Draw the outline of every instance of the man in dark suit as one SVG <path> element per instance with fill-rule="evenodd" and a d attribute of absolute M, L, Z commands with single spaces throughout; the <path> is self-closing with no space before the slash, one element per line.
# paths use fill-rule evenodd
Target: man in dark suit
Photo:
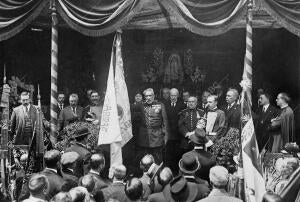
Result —
<path fill-rule="evenodd" d="M 227 106 L 225 107 L 223 111 L 225 112 L 226 120 L 226 132 L 231 128 L 235 128 L 240 130 L 240 124 L 241 114 L 240 105 L 237 104 L 238 99 L 239 95 L 238 91 L 235 89 L 231 88 L 227 91 L 226 98 Z"/>
<path fill-rule="evenodd" d="M 62 167 L 61 168 L 61 173 L 64 180 L 70 180 L 77 183 L 75 184 L 78 184 L 78 177 L 75 175 L 74 170 L 76 167 L 76 162 L 79 158 L 79 154 L 76 152 L 65 152 L 61 157 L 61 158 L 60 162 Z"/>
<path fill-rule="evenodd" d="M 44 156 L 44 160 L 46 168 L 40 173 L 44 175 L 45 175 L 49 182 L 49 190 L 47 194 L 47 197 L 49 201 L 54 195 L 61 191 L 61 187 L 64 182 L 63 178 L 57 173 L 57 166 L 60 159 L 60 154 L 58 150 L 49 150 L 51 151 L 47 151 Z"/>
<path fill-rule="evenodd" d="M 197 98 L 194 96 L 192 96 L 188 98 L 188 108 L 184 110 L 179 113 L 179 120 L 178 122 L 179 130 L 181 134 L 181 140 L 180 147 L 182 151 L 182 154 L 192 150 L 192 146 L 190 145 L 189 144 L 189 137 L 193 134 L 194 134 L 198 121 L 204 116 L 204 111 L 197 108 Z"/>
<path fill-rule="evenodd" d="M 186 108 L 184 104 L 180 101 L 178 100 L 179 96 L 179 92 L 176 88 L 172 88 L 170 91 L 170 101 L 168 101 L 165 105 L 170 130 L 169 135 L 167 138 L 166 148 L 165 153 L 165 163 L 167 167 L 171 168 L 172 172 L 176 175 L 177 172 L 178 174 L 178 162 L 181 157 L 180 144 L 181 136 L 179 130 L 178 124 L 179 116 L 179 112 Z"/>
<path fill-rule="evenodd" d="M 182 99 L 185 106 L 186 107 L 187 107 L 188 99 L 190 96 L 190 92 L 187 90 L 183 90 L 182 95 Z"/>
<path fill-rule="evenodd" d="M 269 127 L 271 123 L 271 119 L 275 118 L 278 114 L 278 109 L 271 105 L 270 104 L 270 95 L 266 93 L 261 93 L 259 97 L 259 105 L 262 106 L 258 108 L 257 115 L 258 115 L 256 120 L 255 121 L 255 131 L 256 133 L 258 146 L 260 151 L 261 151 L 266 144 L 269 139 L 268 127 Z"/>
<path fill-rule="evenodd" d="M 60 113 L 65 107 L 65 94 L 62 92 L 60 92 L 59 91 L 57 100 L 58 104 L 57 102 L 58 112 L 58 117 Z"/>
<path fill-rule="evenodd" d="M 76 169 L 74 170 L 75 174 L 78 178 L 82 176 L 87 172 L 88 162 L 91 156 L 91 154 L 90 152 L 86 147 L 88 135 L 90 135 L 88 128 L 82 128 L 76 131 L 74 136 L 75 140 L 70 147 L 65 150 L 65 152 L 74 152 L 78 153 L 79 157 L 76 163 Z"/>
<path fill-rule="evenodd" d="M 126 167 L 123 165 L 118 165 L 113 168 L 113 182 L 107 187 L 103 189 L 102 190 L 102 191 L 105 201 L 108 201 L 108 199 L 115 199 L 121 202 L 125 202 L 130 201 L 126 195 L 125 192 L 125 186 L 124 181 L 126 174 Z"/>
<path fill-rule="evenodd" d="M 12 137 L 14 145 L 28 145 L 30 144 L 34 128 L 34 124 L 35 124 L 38 117 L 37 116 L 37 111 L 36 107 L 31 104 L 30 103 L 30 97 L 28 92 L 22 92 L 21 95 L 21 105 L 13 109 L 12 115 L 11 118 L 11 134 L 14 136 Z"/>
<path fill-rule="evenodd" d="M 78 106 L 78 101 L 79 99 L 77 94 L 71 94 L 69 98 L 69 103 L 71 104 L 67 107 L 66 107 L 60 112 L 58 120 L 58 130 L 62 130 L 64 127 L 73 122 L 82 120 L 83 116 L 83 108 L 80 106 Z"/>
<path fill-rule="evenodd" d="M 155 97 L 153 89 L 149 88 L 144 91 L 145 101 L 143 104 L 138 106 L 139 107 L 138 111 L 140 111 L 139 116 L 140 114 L 140 119 L 139 132 L 136 141 L 137 147 L 136 147 L 138 159 L 141 159 L 144 155 L 148 154 L 152 154 L 156 162 L 158 163 L 162 162 L 163 156 L 163 148 L 165 144 L 166 140 L 168 136 L 169 129 L 166 111 L 163 103 L 154 100 Z"/>
<path fill-rule="evenodd" d="M 195 132 L 190 138 L 190 139 L 194 146 L 194 149 L 188 153 L 196 157 L 197 157 L 198 160 L 201 166 L 196 172 L 195 175 L 196 177 L 201 178 L 207 181 L 209 181 L 209 172 L 210 168 L 214 166 L 216 163 L 216 158 L 210 152 L 206 151 L 206 146 L 207 140 L 205 136 L 205 132 L 204 129 L 197 128 Z"/>
<path fill-rule="evenodd" d="M 207 90 L 203 91 L 201 99 L 202 98 L 201 102 L 202 101 L 201 105 L 199 102 L 199 108 L 205 111 L 207 107 L 207 98 L 212 94 L 208 91 Z"/>

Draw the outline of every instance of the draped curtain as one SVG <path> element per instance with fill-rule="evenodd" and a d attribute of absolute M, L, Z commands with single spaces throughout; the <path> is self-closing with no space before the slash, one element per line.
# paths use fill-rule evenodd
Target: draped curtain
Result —
<path fill-rule="evenodd" d="M 268 13 L 270 15 L 282 26 L 288 30 L 296 35 L 300 36 L 300 1 L 298 0 L 261 0 L 262 5 Z"/>
<path fill-rule="evenodd" d="M 47 0 L 0 0 L 0 41 L 5 40 L 17 34 L 18 33 L 27 26 L 37 17 L 48 2 Z"/>
<path fill-rule="evenodd" d="M 147 23 L 151 22 L 154 24 L 147 24 L 147 29 L 158 29 L 164 26 L 160 23 L 167 23 L 168 27 L 184 27 L 194 33 L 206 36 L 212 36 L 224 33 L 232 28 L 235 22 L 242 20 L 246 16 L 247 4 L 247 0 L 144 0 L 55 0 L 58 13 L 66 22 L 70 27 L 85 35 L 92 36 L 102 36 L 116 31 L 117 29 L 124 28 L 129 25 L 131 20 L 140 19 L 145 19 Z M 10 38 L 27 26 L 40 14 L 45 5 L 48 5 L 50 0 L 0 0 L 0 41 Z M 280 24 L 294 34 L 300 36 L 300 0 L 260 0 L 263 8 Z M 155 11 L 148 10 L 149 5 L 154 5 Z M 157 20 L 154 16 L 166 17 L 165 21 L 161 19 Z"/>
<path fill-rule="evenodd" d="M 83 34 L 90 36 L 102 36 L 114 32 L 118 29 L 126 25 L 142 7 L 144 0 L 86 0 L 82 1 L 66 0 L 58 0 L 58 12 L 67 23 L 71 27 L 77 31 Z"/>
<path fill-rule="evenodd" d="M 170 15 L 175 17 L 179 22 L 182 26 L 194 33 L 201 35 L 208 36 L 218 35 L 227 31 L 231 29 L 236 21 L 240 20 L 245 17 L 247 8 L 247 0 L 213 0 L 215 1 L 207 0 L 161 0 L 160 2 Z"/>

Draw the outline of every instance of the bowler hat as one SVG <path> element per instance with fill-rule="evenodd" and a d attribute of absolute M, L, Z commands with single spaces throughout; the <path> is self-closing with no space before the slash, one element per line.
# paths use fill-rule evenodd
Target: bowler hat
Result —
<path fill-rule="evenodd" d="M 197 127 L 194 134 L 190 136 L 190 141 L 197 145 L 204 145 L 208 142 L 206 138 L 205 131 L 203 129 L 199 129 Z"/>
<path fill-rule="evenodd" d="M 91 134 L 88 129 L 89 128 L 84 127 L 79 129 L 75 132 L 74 137 L 75 139 L 81 137 L 86 136 L 90 134 Z"/>
<path fill-rule="evenodd" d="M 197 158 L 191 153 L 185 153 L 182 157 L 179 162 L 179 167 L 180 171 L 181 171 L 186 174 L 192 174 L 199 170 L 201 166 Z"/>
<path fill-rule="evenodd" d="M 187 180 L 182 176 L 178 176 L 171 181 L 169 185 L 167 185 L 163 192 L 164 195 L 167 200 L 168 201 L 175 202 L 192 202 L 196 200 L 198 195 L 198 189 L 196 184 L 187 182 Z"/>

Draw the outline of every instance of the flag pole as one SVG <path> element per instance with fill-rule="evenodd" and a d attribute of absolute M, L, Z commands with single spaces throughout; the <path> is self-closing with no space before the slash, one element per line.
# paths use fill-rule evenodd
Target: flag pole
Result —
<path fill-rule="evenodd" d="M 50 116 L 51 116 L 50 121 L 51 137 L 50 135 L 51 141 L 56 142 L 57 122 L 58 113 L 57 106 L 57 86 L 58 66 L 58 21 L 56 9 L 55 0 L 51 0 L 50 3 L 51 14 L 52 20 L 52 26 L 51 31 L 52 29 L 51 40 L 51 91 L 50 112 Z"/>

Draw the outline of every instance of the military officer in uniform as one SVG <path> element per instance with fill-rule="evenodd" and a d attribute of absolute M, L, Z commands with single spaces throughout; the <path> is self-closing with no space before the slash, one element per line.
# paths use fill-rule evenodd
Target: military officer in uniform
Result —
<path fill-rule="evenodd" d="M 138 111 L 140 111 L 139 115 L 140 120 L 139 131 L 137 137 L 137 160 L 140 160 L 146 154 L 152 154 L 155 160 L 158 164 L 162 162 L 163 150 L 166 140 L 168 136 L 168 125 L 166 112 L 164 104 L 160 102 L 154 100 L 154 92 L 152 88 L 148 88 L 143 92 L 145 99 L 145 103 L 138 106 Z"/>
<path fill-rule="evenodd" d="M 194 134 L 198 121 L 203 117 L 204 117 L 205 112 L 202 110 L 197 108 L 197 97 L 195 96 L 191 96 L 188 98 L 187 109 L 182 110 L 179 114 L 179 120 L 178 122 L 179 130 L 182 136 L 181 139 L 180 148 L 182 149 L 182 153 L 185 153 L 193 149 L 193 145 L 189 145 L 190 136 Z"/>

